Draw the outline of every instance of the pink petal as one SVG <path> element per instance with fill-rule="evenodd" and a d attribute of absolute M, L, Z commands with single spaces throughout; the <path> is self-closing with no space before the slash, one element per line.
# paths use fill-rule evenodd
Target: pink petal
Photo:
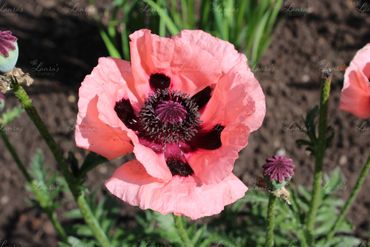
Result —
<path fill-rule="evenodd" d="M 133 72 L 137 86 L 137 91 L 140 92 L 140 98 L 144 99 L 150 91 L 149 80 L 150 75 L 154 73 L 163 73 L 171 78 L 171 89 L 187 93 L 193 95 L 207 86 L 216 84 L 221 77 L 237 64 L 242 55 L 237 52 L 232 44 L 214 37 L 207 33 L 200 30 L 184 30 L 178 35 L 172 38 L 162 38 L 156 35 L 152 34 L 150 30 L 142 29 L 130 35 L 131 59 Z"/>
<path fill-rule="evenodd" d="M 111 178 L 105 184 L 107 188 L 112 194 L 134 206 L 138 206 L 143 209 L 151 209 L 159 212 L 163 214 L 173 213 L 179 215 L 183 215 L 195 219 L 220 213 L 224 208 L 224 206 L 232 203 L 244 196 L 247 188 L 235 175 L 231 174 L 219 183 L 210 185 L 199 184 L 193 177 L 185 177 L 175 176 L 168 182 L 164 183 L 146 174 L 144 168 L 139 162 L 134 160 L 129 162 L 118 168 Z"/>
<path fill-rule="evenodd" d="M 361 49 L 357 52 L 355 56 L 351 62 L 350 67 L 356 66 L 357 67 L 364 73 L 367 78 L 370 78 L 370 43 L 366 45 Z"/>
<path fill-rule="evenodd" d="M 344 78 L 344 84 L 341 95 L 340 102 L 340 109 L 351 113 L 355 115 L 360 118 L 364 118 L 365 119 L 370 117 L 370 85 L 369 81 L 370 75 L 370 44 L 367 44 L 365 47 L 358 51 L 349 66 L 346 70 Z"/>
<path fill-rule="evenodd" d="M 348 73 L 346 71 L 345 78 L 345 84 L 342 90 L 340 100 L 340 109 L 351 113 L 360 118 L 366 119 L 370 117 L 370 84 L 368 80 L 362 72 L 357 70 L 353 70 Z M 368 87 L 366 90 L 366 86 Z"/>
<path fill-rule="evenodd" d="M 86 76 L 79 90 L 79 98 L 78 107 L 79 111 L 76 124 L 75 139 L 77 146 L 93 151 L 109 159 L 113 159 L 130 152 L 134 150 L 127 135 L 127 128 L 124 127 L 122 122 L 118 118 L 116 113 L 111 109 L 114 100 L 124 97 L 129 98 L 135 103 L 135 98 L 130 92 L 127 81 L 133 81 L 124 70 L 129 70 L 129 65 L 127 62 L 110 58 L 100 58 L 99 62 L 90 75 Z"/>
<path fill-rule="evenodd" d="M 99 114 L 97 110 L 97 106 L 98 96 L 93 97 L 95 98 L 83 103 L 84 99 L 80 98 L 79 104 L 86 104 L 84 113 L 80 112 L 78 116 L 75 133 L 75 140 L 78 147 L 86 149 L 97 153 L 109 159 L 113 159 L 123 155 L 132 151 L 133 148 L 128 137 L 127 138 L 127 133 L 118 128 L 114 128 L 109 126 L 102 122 L 99 118 Z"/>
<path fill-rule="evenodd" d="M 130 43 L 131 63 L 134 79 L 135 77 L 135 89 L 142 104 L 150 93 L 150 88 L 149 79 L 151 74 L 158 73 L 163 73 L 170 77 L 170 70 L 171 66 L 170 62 L 174 52 L 174 45 L 172 40 L 168 38 L 160 38 L 159 36 L 151 34 L 151 31 L 146 29 L 141 29 L 130 35 Z"/>
<path fill-rule="evenodd" d="M 242 57 L 237 65 L 228 73 L 223 76 L 216 86 L 212 96 L 201 116 L 204 128 L 209 129 L 218 124 L 225 126 L 225 128 L 222 132 L 221 137 L 222 146 L 216 150 L 199 150 L 188 155 L 188 160 L 196 175 L 205 182 L 211 183 L 216 182 L 221 180 L 231 172 L 239 151 L 247 145 L 249 134 L 260 127 L 263 121 L 266 110 L 264 94 L 259 84 L 248 67 L 245 58 Z"/>
<path fill-rule="evenodd" d="M 248 66 L 245 56 L 240 56 L 237 65 L 220 79 L 215 88 L 211 98 L 203 112 L 201 119 L 206 128 L 210 128 L 217 124 L 226 125 L 237 123 L 243 123 L 252 132 L 258 129 L 262 124 L 266 112 L 265 97 L 261 87 Z"/>
<path fill-rule="evenodd" d="M 211 184 L 220 182 L 233 171 L 234 164 L 242 148 L 246 146 L 248 142 L 249 131 L 248 128 L 241 124 L 233 124 L 225 127 L 221 134 L 221 138 L 222 146 L 215 150 L 209 150 L 199 149 L 196 151 L 186 155 L 188 163 L 194 171 L 195 176 L 199 178 L 204 183 Z"/>
<path fill-rule="evenodd" d="M 238 53 L 234 46 L 230 43 L 217 38 L 201 30 L 183 30 L 180 34 L 174 37 L 175 45 L 175 53 L 172 60 L 172 71 L 174 82 L 173 89 L 188 93 L 190 95 L 192 95 L 209 85 L 215 85 L 223 75 L 227 73 L 235 66 L 242 55 Z"/>
<path fill-rule="evenodd" d="M 170 180 L 173 177 L 166 163 L 165 158 L 163 153 L 159 154 L 155 152 L 150 148 L 140 143 L 138 137 L 133 133 L 128 133 L 131 140 L 134 145 L 134 149 L 133 151 L 137 160 L 142 164 L 143 164 L 148 174 L 156 178 L 166 181 Z"/>
<path fill-rule="evenodd" d="M 123 128 L 125 130 L 127 129 L 117 115 L 114 109 L 115 104 L 123 98 L 128 99 L 136 111 L 139 111 L 141 106 L 138 101 L 137 98 L 133 92 L 134 82 L 131 71 L 130 63 L 121 59 L 107 58 L 100 58 L 98 66 L 93 70 L 91 76 L 85 78 L 86 83 L 93 83 L 96 85 L 99 95 L 98 107 L 100 119 L 111 126 Z M 91 94 L 91 92 L 87 92 L 87 94 Z"/>

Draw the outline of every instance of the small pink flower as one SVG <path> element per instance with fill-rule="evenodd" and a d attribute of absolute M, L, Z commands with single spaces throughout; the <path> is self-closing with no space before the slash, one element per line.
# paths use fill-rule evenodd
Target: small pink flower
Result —
<path fill-rule="evenodd" d="M 193 219 L 216 214 L 222 211 L 225 205 L 229 204 L 244 196 L 247 188 L 232 172 L 234 163 L 240 150 L 246 146 L 249 134 L 261 126 L 265 113 L 265 98 L 260 86 L 247 64 L 246 57 L 235 50 L 234 46 L 199 30 L 192 31 L 186 30 L 171 38 L 162 38 L 153 34 L 148 30 L 140 30 L 130 35 L 131 62 L 110 58 L 100 58 L 98 65 L 90 75 L 86 77 L 79 91 L 78 114 L 76 129 L 76 142 L 78 146 L 95 152 L 111 159 L 133 152 L 137 158 L 121 166 L 106 183 L 108 190 L 122 200 L 145 209 L 152 209 L 164 214 L 171 213 L 188 216 Z"/>
<path fill-rule="evenodd" d="M 346 70 L 344 80 L 344 84 L 341 95 L 340 102 L 340 109 L 351 113 L 357 116 L 357 117 L 365 119 L 370 117 L 370 85 L 369 81 L 370 75 L 370 43 L 365 46 L 365 47 L 358 51 L 349 66 Z"/>

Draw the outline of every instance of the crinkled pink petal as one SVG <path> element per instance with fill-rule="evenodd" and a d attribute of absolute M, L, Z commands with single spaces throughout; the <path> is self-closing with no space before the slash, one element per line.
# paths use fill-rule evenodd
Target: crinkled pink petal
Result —
<path fill-rule="evenodd" d="M 369 81 L 370 75 L 370 43 L 360 50 L 359 50 L 351 62 L 350 66 L 346 70 L 344 78 L 344 84 L 341 95 L 340 100 L 340 109 L 351 113 L 355 115 L 360 118 L 364 118 L 365 119 L 370 117 L 370 85 Z"/>
<path fill-rule="evenodd" d="M 79 92 L 79 100 L 78 105 L 79 111 L 76 125 L 75 138 L 77 146 L 90 150 L 111 159 L 118 157 L 132 151 L 133 148 L 127 135 L 127 131 L 116 124 L 109 122 L 108 119 L 114 119 L 113 113 L 105 110 L 109 105 L 107 107 L 107 99 L 115 97 L 131 97 L 134 103 L 135 99 L 130 93 L 126 83 L 120 71 L 117 67 L 120 66 L 124 69 L 129 69 L 129 65 L 122 61 L 109 58 L 101 58 L 97 67 L 95 67 L 92 73 L 86 77 L 81 86 Z M 109 74 L 105 75 L 108 70 Z M 117 74 L 114 79 L 114 74 Z"/>
<path fill-rule="evenodd" d="M 138 137 L 133 132 L 128 134 L 132 141 L 134 145 L 134 149 L 133 151 L 137 160 L 143 164 L 148 174 L 156 178 L 166 181 L 170 180 L 173 177 L 168 167 L 163 153 L 159 154 L 155 152 L 150 148 L 140 143 Z"/>
<path fill-rule="evenodd" d="M 89 102 L 87 108 L 85 117 L 78 118 L 76 126 L 75 135 L 75 140 L 78 147 L 86 149 L 92 151 L 101 155 L 109 159 L 113 159 L 120 156 L 132 151 L 132 146 L 130 143 L 126 133 L 120 129 L 108 126 L 101 121 L 98 116 L 97 106 L 97 96 Z"/>
<path fill-rule="evenodd" d="M 137 86 L 137 91 L 141 92 L 141 98 L 144 99 L 150 91 L 150 87 L 147 83 L 151 74 L 156 73 L 163 73 L 171 78 L 171 89 L 193 95 L 207 86 L 215 85 L 222 76 L 238 63 L 242 55 L 237 52 L 232 44 L 212 36 L 204 31 L 198 30 L 184 30 L 178 35 L 171 38 L 162 38 L 153 34 L 148 30 L 143 29 L 135 32 L 130 37 L 131 56 L 132 68 Z"/>
<path fill-rule="evenodd" d="M 368 78 L 370 78 L 370 43 L 369 43 L 357 52 L 355 56 L 351 62 L 350 67 L 355 67 L 355 66 L 361 70 L 365 75 Z"/>
<path fill-rule="evenodd" d="M 221 134 L 221 138 L 222 146 L 216 150 L 199 150 L 188 155 L 188 160 L 196 175 L 209 183 L 220 181 L 231 172 L 239 151 L 247 145 L 249 134 L 260 127 L 263 121 L 266 112 L 265 97 L 259 84 L 248 67 L 245 59 L 241 58 L 239 64 L 232 69 L 229 73 L 224 75 L 215 87 L 213 94 L 202 114 L 201 119 L 205 128 L 210 129 L 218 123 L 226 127 Z"/>
<path fill-rule="evenodd" d="M 240 56 L 238 62 L 228 73 L 223 76 L 217 84 L 210 100 L 201 116 L 201 120 L 206 128 L 210 128 L 217 124 L 226 125 L 234 123 L 240 123 L 246 125 L 251 132 L 257 130 L 262 124 L 266 112 L 265 97 L 261 87 L 248 66 L 245 56 Z"/>
<path fill-rule="evenodd" d="M 141 103 L 143 103 L 150 93 L 150 88 L 149 79 L 151 74 L 158 73 L 164 73 L 171 77 L 170 71 L 171 67 L 170 60 L 174 53 L 174 46 L 173 41 L 169 38 L 162 38 L 156 35 L 152 34 L 150 30 L 145 29 L 141 29 L 130 35 L 130 43 L 131 63 L 133 74 L 135 81 L 135 90 Z"/>
<path fill-rule="evenodd" d="M 136 96 L 132 92 L 132 90 L 134 83 L 131 70 L 130 63 L 121 59 L 109 58 L 100 58 L 98 65 L 93 71 L 90 77 L 98 86 L 100 91 L 98 104 L 99 116 L 102 121 L 113 127 L 120 127 L 125 130 L 127 129 L 117 115 L 114 109 L 116 102 L 117 102 L 124 98 L 129 100 L 135 110 L 139 111 L 140 107 L 141 107 Z M 88 81 L 88 78 L 84 79 Z"/>
<path fill-rule="evenodd" d="M 238 62 L 241 56 L 232 44 L 226 41 L 217 38 L 201 30 L 183 30 L 180 34 L 174 37 L 175 47 L 175 54 L 172 60 L 172 72 L 174 79 L 173 89 L 188 93 L 191 96 L 207 86 L 213 87 L 223 75 L 228 73 Z"/>
<path fill-rule="evenodd" d="M 232 172 L 235 162 L 241 149 L 246 146 L 248 142 L 249 130 L 245 125 L 239 124 L 233 124 L 225 127 L 221 134 L 221 138 L 222 146 L 215 150 L 209 150 L 199 149 L 196 151 L 186 155 L 188 161 L 194 172 L 195 176 L 199 178 L 203 183 L 210 184 L 220 182 Z"/>
<path fill-rule="evenodd" d="M 105 184 L 107 188 L 112 194 L 134 206 L 138 206 L 143 209 L 151 209 L 159 212 L 163 214 L 174 213 L 174 214 L 187 216 L 194 220 L 203 217 L 218 214 L 224 209 L 224 206 L 232 203 L 244 196 L 247 188 L 235 175 L 231 174 L 217 184 L 207 185 L 201 184 L 192 177 L 185 177 L 175 176 L 168 182 L 163 182 L 148 175 L 142 165 L 138 161 L 134 160 L 121 166 Z"/>
<path fill-rule="evenodd" d="M 346 84 L 342 90 L 340 101 L 340 109 L 351 113 L 360 118 L 366 119 L 370 117 L 370 85 L 365 84 L 370 84 L 367 78 L 361 72 L 356 70 L 352 70 L 352 71 L 345 75 Z M 366 85 L 369 88 L 367 90 L 365 87 Z"/>
<path fill-rule="evenodd" d="M 134 108 L 140 106 L 134 94 L 130 91 L 133 81 L 129 63 L 122 60 L 110 58 L 100 58 L 98 65 L 89 76 L 87 76 L 83 82 L 79 92 L 79 102 L 78 104 L 79 112 L 77 120 L 75 137 L 77 145 L 82 148 L 88 149 L 111 159 L 133 151 L 140 162 L 142 162 L 150 175 L 167 181 L 172 176 L 165 162 L 163 155 L 158 155 L 152 150 L 140 144 L 136 135 L 132 130 L 128 129 L 118 117 L 114 109 L 115 104 L 123 98 L 129 99 Z"/>

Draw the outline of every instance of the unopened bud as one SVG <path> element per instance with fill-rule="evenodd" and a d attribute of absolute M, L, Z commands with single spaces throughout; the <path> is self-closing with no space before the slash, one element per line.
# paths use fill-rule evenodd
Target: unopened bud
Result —
<path fill-rule="evenodd" d="M 15 66 L 17 62 L 19 53 L 17 41 L 17 38 L 9 31 L 0 31 L 0 72 L 4 73 L 7 72 L 11 71 Z"/>
<path fill-rule="evenodd" d="M 272 158 L 268 158 L 265 165 L 263 165 L 263 174 L 267 185 L 269 190 L 272 191 L 278 190 L 284 187 L 290 180 L 294 174 L 294 165 L 293 160 L 287 157 L 283 156 L 273 156 Z"/>

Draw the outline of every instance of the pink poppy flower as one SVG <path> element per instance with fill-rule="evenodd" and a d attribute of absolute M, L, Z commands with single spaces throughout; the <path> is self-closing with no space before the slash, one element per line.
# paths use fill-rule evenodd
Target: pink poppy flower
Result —
<path fill-rule="evenodd" d="M 346 70 L 344 78 L 344 84 L 341 95 L 340 100 L 340 109 L 351 113 L 357 116 L 357 117 L 365 119 L 370 117 L 370 84 L 369 80 L 370 76 L 370 43 L 365 46 L 365 47 L 358 51 L 349 66 Z"/>
<path fill-rule="evenodd" d="M 171 38 L 163 38 L 153 34 L 148 30 L 140 30 L 130 35 L 131 62 L 110 58 L 100 58 L 97 67 L 85 78 L 79 91 L 78 114 L 76 129 L 76 142 L 78 146 L 95 152 L 112 159 L 133 151 L 136 159 L 121 166 L 105 184 L 107 188 L 112 194 L 126 202 L 144 209 L 152 209 L 163 214 L 172 213 L 187 216 L 194 219 L 219 213 L 225 206 L 244 196 L 247 188 L 232 172 L 234 163 L 240 150 L 246 146 L 249 134 L 261 126 L 265 113 L 265 98 L 260 86 L 247 64 L 246 57 L 235 50 L 234 46 L 199 30 L 192 31 L 186 30 Z"/>

